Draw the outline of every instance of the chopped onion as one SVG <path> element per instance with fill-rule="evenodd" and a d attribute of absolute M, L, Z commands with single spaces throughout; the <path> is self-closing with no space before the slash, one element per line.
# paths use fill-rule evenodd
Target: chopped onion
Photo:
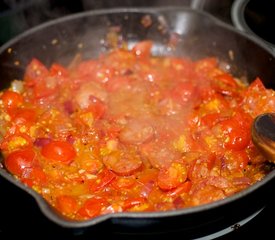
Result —
<path fill-rule="evenodd" d="M 24 89 L 23 82 L 19 80 L 15 80 L 11 83 L 11 87 L 12 91 L 19 93 L 22 93 Z"/>
<path fill-rule="evenodd" d="M 51 139 L 49 138 L 38 138 L 34 141 L 34 145 L 38 147 L 42 147 L 49 143 L 50 141 L 51 143 Z"/>

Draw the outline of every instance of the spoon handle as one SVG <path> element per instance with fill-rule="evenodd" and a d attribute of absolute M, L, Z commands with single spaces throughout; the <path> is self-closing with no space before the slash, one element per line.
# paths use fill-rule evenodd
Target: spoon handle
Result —
<path fill-rule="evenodd" d="M 252 140 L 254 144 L 262 154 L 266 157 L 267 161 L 269 161 L 275 163 L 275 113 L 265 113 L 256 117 L 252 125 Z"/>

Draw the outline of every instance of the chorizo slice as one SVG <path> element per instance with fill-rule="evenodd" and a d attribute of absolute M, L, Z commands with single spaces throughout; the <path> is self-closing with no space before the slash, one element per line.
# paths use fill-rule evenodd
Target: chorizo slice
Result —
<path fill-rule="evenodd" d="M 145 121 L 141 120 L 135 120 L 133 119 L 129 121 L 125 127 L 120 133 L 119 138 L 122 143 L 133 144 L 138 145 L 149 141 L 153 139 L 155 130 L 154 129 L 150 124 Z"/>
<path fill-rule="evenodd" d="M 138 155 L 134 155 L 130 153 L 124 152 L 113 152 L 103 158 L 103 162 L 104 164 L 108 169 L 113 171 L 119 175 L 130 175 L 137 170 L 141 168 L 142 164 L 142 160 L 141 159 Z"/>

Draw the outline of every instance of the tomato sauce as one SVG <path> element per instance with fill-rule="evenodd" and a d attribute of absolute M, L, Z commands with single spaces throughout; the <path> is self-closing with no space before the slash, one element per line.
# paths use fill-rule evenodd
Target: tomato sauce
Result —
<path fill-rule="evenodd" d="M 173 210 L 196 206 L 223 199 L 240 191 L 261 180 L 270 170 L 265 164 L 265 160 L 252 143 L 250 131 L 253 118 L 263 112 L 275 112 L 275 91 L 266 88 L 258 77 L 249 86 L 219 67 L 219 59 L 212 57 L 196 60 L 169 56 L 159 57 L 151 55 L 152 41 L 143 41 L 136 44 L 131 50 L 123 49 L 115 49 L 94 59 L 82 60 L 67 67 L 54 63 L 49 68 L 37 59 L 33 59 L 26 68 L 22 82 L 14 81 L 9 89 L 0 92 L 1 150 L 4 156 L 4 165 L 15 177 L 39 193 L 55 208 L 65 216 L 75 220 L 83 220 L 114 212 L 144 212 Z"/>

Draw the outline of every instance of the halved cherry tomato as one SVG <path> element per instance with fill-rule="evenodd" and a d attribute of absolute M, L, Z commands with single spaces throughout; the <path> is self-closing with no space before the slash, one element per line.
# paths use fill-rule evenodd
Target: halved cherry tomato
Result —
<path fill-rule="evenodd" d="M 103 169 L 97 176 L 97 178 L 95 179 L 90 180 L 88 184 L 89 184 L 89 189 L 93 192 L 101 190 L 106 186 L 112 182 L 115 179 L 116 175 L 111 171 L 107 169 Z"/>
<path fill-rule="evenodd" d="M 171 190 L 168 192 L 167 193 L 168 195 L 172 197 L 176 197 L 183 193 L 188 193 L 190 190 L 192 186 L 192 185 L 191 181 L 187 181 L 181 184 L 177 187 L 176 188 Z"/>
<path fill-rule="evenodd" d="M 252 119 L 248 114 L 242 113 L 236 113 L 233 117 L 226 120 L 220 122 L 219 125 L 221 126 L 224 136 L 224 147 L 229 149 L 236 150 L 241 150 L 245 148 L 249 143 L 251 139 L 250 132 L 250 130 Z"/>
<path fill-rule="evenodd" d="M 23 173 L 26 168 L 31 168 L 36 155 L 34 151 L 32 149 L 28 148 L 24 149 L 23 149 L 15 151 L 9 154 L 5 160 L 5 165 L 9 171 L 13 174 L 18 176 L 22 176 Z"/>
<path fill-rule="evenodd" d="M 36 111 L 32 109 L 22 108 L 20 108 L 16 110 L 13 115 L 12 118 L 13 123 L 17 125 L 21 125 L 26 124 L 24 125 L 29 125 L 34 122 L 35 122 L 36 118 Z"/>
<path fill-rule="evenodd" d="M 29 186 L 29 187 L 33 187 L 35 185 L 46 186 L 48 182 L 47 181 L 47 176 L 40 167 L 36 166 L 34 166 L 30 168 L 26 168 L 23 173 L 21 177 L 22 182 Z"/>
<path fill-rule="evenodd" d="M 41 154 L 45 157 L 54 161 L 61 162 L 66 164 L 70 164 L 72 162 L 76 155 L 76 152 L 74 148 L 70 143 L 62 141 L 51 141 L 51 142 L 43 146 L 41 150 Z"/>

